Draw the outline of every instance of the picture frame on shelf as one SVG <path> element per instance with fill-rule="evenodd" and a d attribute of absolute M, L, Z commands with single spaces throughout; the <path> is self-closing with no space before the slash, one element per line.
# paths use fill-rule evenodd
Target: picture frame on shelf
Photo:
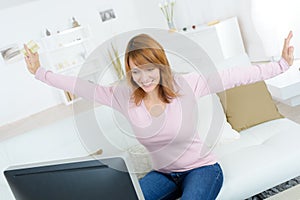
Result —
<path fill-rule="evenodd" d="M 9 64 L 17 62 L 22 60 L 23 58 L 23 56 L 19 47 L 18 44 L 14 43 L 15 44 L 10 44 L 6 46 L 0 48 L 0 52 L 2 59 L 5 64 Z"/>

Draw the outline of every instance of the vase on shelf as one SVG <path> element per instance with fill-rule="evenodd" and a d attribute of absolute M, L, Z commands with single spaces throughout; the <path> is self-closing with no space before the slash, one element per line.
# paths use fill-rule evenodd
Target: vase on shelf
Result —
<path fill-rule="evenodd" d="M 176 28 L 173 20 L 169 21 L 167 21 L 169 30 L 172 31 L 176 31 Z"/>
<path fill-rule="evenodd" d="M 170 31 L 176 31 L 176 30 L 173 19 L 175 0 L 163 0 L 160 4 L 159 2 L 159 6 L 164 16 L 167 21 L 168 25 Z"/>

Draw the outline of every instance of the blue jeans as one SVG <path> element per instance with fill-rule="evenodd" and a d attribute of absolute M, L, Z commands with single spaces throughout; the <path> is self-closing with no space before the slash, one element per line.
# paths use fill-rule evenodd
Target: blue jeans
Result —
<path fill-rule="evenodd" d="M 215 200 L 222 186 L 223 182 L 223 174 L 220 166 L 217 162 L 216 164 L 197 168 L 187 171 L 183 172 L 179 172 L 163 173 L 156 171 L 151 171 L 144 177 L 140 180 L 140 184 L 145 200 L 173 200 L 181 197 L 181 200 Z"/>

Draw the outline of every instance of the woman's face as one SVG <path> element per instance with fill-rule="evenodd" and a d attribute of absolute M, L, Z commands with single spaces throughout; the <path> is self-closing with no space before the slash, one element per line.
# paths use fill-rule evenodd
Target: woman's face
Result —
<path fill-rule="evenodd" d="M 129 59 L 129 63 L 131 70 L 132 77 L 136 84 L 140 87 L 147 93 L 154 91 L 158 85 L 160 81 L 160 70 L 152 64 L 146 64 L 141 67 L 136 66 L 131 60 L 132 59 Z"/>

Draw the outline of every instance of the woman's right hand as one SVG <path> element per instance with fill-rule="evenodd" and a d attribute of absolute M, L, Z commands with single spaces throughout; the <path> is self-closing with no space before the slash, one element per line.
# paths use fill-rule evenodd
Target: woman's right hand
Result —
<path fill-rule="evenodd" d="M 24 48 L 26 52 L 25 59 L 27 66 L 27 68 L 30 72 L 31 73 L 35 75 L 37 70 L 40 66 L 39 55 L 36 51 L 36 53 L 32 53 L 30 49 L 24 44 Z"/>

